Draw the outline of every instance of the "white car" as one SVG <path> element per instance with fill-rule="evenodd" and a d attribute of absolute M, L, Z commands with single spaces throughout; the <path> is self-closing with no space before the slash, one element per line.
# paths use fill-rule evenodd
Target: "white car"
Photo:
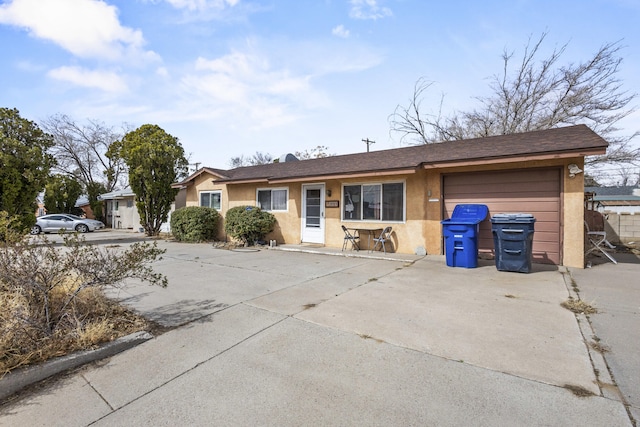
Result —
<path fill-rule="evenodd" d="M 100 221 L 84 218 L 70 214 L 48 214 L 37 218 L 36 223 L 31 229 L 31 234 L 36 235 L 42 232 L 52 232 L 69 231 L 71 232 L 76 231 L 82 233 L 91 232 L 105 228 L 105 224 Z"/>

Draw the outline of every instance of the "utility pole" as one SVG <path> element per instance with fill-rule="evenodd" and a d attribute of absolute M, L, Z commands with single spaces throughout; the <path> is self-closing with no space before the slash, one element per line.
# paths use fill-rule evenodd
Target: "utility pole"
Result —
<path fill-rule="evenodd" d="M 365 142 L 367 145 L 367 152 L 371 151 L 370 150 L 370 144 L 372 144 L 376 142 L 371 140 L 370 141 L 367 137 L 366 139 L 362 139 L 362 142 Z"/>
<path fill-rule="evenodd" d="M 197 162 L 189 164 L 189 166 L 195 166 L 195 170 L 194 172 L 198 170 L 201 163 L 202 162 Z"/>

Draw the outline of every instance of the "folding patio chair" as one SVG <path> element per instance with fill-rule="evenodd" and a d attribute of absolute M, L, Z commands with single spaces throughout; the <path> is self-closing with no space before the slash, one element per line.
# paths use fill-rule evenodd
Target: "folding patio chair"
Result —
<path fill-rule="evenodd" d="M 370 251 L 375 251 L 379 244 L 382 248 L 385 254 L 386 254 L 386 248 L 385 244 L 387 241 L 391 241 L 391 237 L 392 227 L 388 225 L 381 233 L 378 237 L 374 237 L 373 240 L 375 242 L 373 247 Z"/>
<path fill-rule="evenodd" d="M 616 248 L 607 239 L 606 231 L 591 231 L 588 223 L 585 219 L 584 224 L 588 241 L 592 246 L 585 252 L 585 256 L 594 251 L 599 251 L 606 256 L 609 260 L 615 264 L 618 262 L 612 257 L 612 255 L 605 251 L 602 245 L 605 245 L 612 249 Z"/>
<path fill-rule="evenodd" d="M 343 224 L 342 227 L 344 233 L 344 237 L 342 251 L 346 250 L 345 249 L 349 241 L 351 243 L 351 247 L 352 251 L 355 247 L 356 250 L 360 250 L 359 243 L 359 233 L 358 235 L 356 230 L 354 234 L 352 234 Z"/>

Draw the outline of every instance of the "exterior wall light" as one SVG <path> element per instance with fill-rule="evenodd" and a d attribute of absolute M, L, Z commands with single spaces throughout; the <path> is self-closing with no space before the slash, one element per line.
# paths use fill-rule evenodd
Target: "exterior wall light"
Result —
<path fill-rule="evenodd" d="M 569 164 L 568 167 L 569 172 L 569 176 L 570 178 L 574 178 L 577 174 L 579 174 L 583 172 L 576 164 Z"/>

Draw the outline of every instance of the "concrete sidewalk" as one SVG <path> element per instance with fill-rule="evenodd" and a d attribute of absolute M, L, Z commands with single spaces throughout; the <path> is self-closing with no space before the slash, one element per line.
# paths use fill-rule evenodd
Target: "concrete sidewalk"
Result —
<path fill-rule="evenodd" d="M 528 275 L 499 272 L 487 261 L 475 269 L 446 268 L 443 257 L 426 257 L 413 263 L 276 251 L 238 252 L 211 249 L 209 245 L 162 244 L 169 250 L 156 269 L 170 276 L 167 290 L 137 284 L 119 296 L 140 311 L 168 325 L 184 325 L 100 364 L 90 366 L 41 390 L 0 408 L 0 425 L 211 425 L 306 425 L 631 425 L 622 403 L 602 395 L 575 315 L 559 306 L 569 296 L 563 271 L 538 266 Z M 580 398 L 568 389 L 594 393 Z"/>

